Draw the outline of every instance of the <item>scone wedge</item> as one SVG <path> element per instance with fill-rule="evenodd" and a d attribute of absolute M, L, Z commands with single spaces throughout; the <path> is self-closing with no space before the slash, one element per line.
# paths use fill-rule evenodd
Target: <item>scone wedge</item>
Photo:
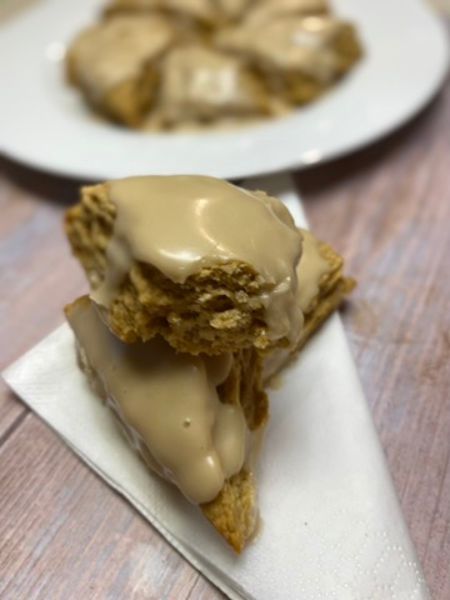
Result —
<path fill-rule="evenodd" d="M 278 16 L 276 5 L 270 3 L 270 7 L 274 12 L 274 16 L 268 15 L 266 20 L 257 13 L 254 19 L 236 26 L 220 31 L 215 38 L 215 45 L 220 49 L 247 59 L 249 66 L 259 73 L 263 74 L 269 88 L 276 97 L 283 98 L 288 104 L 299 105 L 310 102 L 329 88 L 348 71 L 362 57 L 362 48 L 355 29 L 352 24 L 327 15 L 300 16 L 281 11 Z"/>
<path fill-rule="evenodd" d="M 254 531 L 257 519 L 256 480 L 253 470 L 253 448 L 268 418 L 268 400 L 262 385 L 262 358 L 252 349 L 216 357 L 181 355 L 160 338 L 154 338 L 150 342 L 127 345 L 113 336 L 101 319 L 98 309 L 86 295 L 66 307 L 66 317 L 76 337 L 79 363 L 94 390 L 109 406 L 126 438 L 152 471 L 177 486 L 190 501 L 198 505 L 208 519 L 237 553 L 241 552 Z"/>
<path fill-rule="evenodd" d="M 302 238 L 288 211 L 280 201 L 261 192 L 250 192 L 213 177 L 182 176 L 130 178 L 83 189 L 80 203 L 69 210 L 66 216 L 66 231 L 74 253 L 84 267 L 92 288 L 92 297 L 100 305 L 113 332 L 125 342 L 146 341 L 159 334 L 180 352 L 217 354 L 249 347 L 264 349 L 291 343 L 300 330 L 302 315 L 296 299 L 297 287 L 296 268 L 300 258 Z"/>
<path fill-rule="evenodd" d="M 80 89 L 88 103 L 98 112 L 117 122 L 134 127 L 139 125 L 148 111 L 155 97 L 159 76 L 157 61 L 173 42 L 176 34 L 174 27 L 162 16 L 154 15 L 130 15 L 126 14 L 109 19 L 83 31 L 72 43 L 68 50 L 66 61 L 67 76 L 70 83 Z"/>

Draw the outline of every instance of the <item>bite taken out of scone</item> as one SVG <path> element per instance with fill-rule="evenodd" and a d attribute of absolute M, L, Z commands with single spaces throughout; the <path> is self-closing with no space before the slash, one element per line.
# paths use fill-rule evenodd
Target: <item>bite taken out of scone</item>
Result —
<path fill-rule="evenodd" d="M 177 177 L 139 177 L 120 180 L 83 189 L 80 203 L 67 212 L 66 229 L 73 250 L 85 269 L 92 286 L 91 296 L 102 309 L 106 320 L 115 334 L 126 342 L 146 341 L 159 334 L 181 352 L 217 354 L 249 347 L 264 349 L 295 344 L 302 326 L 302 313 L 297 301 L 297 268 L 302 252 L 302 237 L 288 211 L 280 201 L 261 192 L 250 192 L 213 177 L 181 176 Z"/>
<path fill-rule="evenodd" d="M 251 192 L 212 177 L 180 176 L 128 178 L 82 189 L 80 202 L 66 214 L 66 231 L 74 253 L 84 267 L 91 286 L 91 293 L 66 307 L 66 315 L 76 339 L 80 365 L 96 394 L 108 404 L 129 442 L 153 473 L 175 485 L 188 501 L 192 501 L 238 554 L 244 549 L 255 532 L 258 519 L 257 498 L 257 452 L 269 415 L 268 384 L 295 356 L 356 284 L 343 274 L 343 260 L 331 247 L 315 238 L 310 232 L 298 229 L 283 202 L 260 191 Z"/>

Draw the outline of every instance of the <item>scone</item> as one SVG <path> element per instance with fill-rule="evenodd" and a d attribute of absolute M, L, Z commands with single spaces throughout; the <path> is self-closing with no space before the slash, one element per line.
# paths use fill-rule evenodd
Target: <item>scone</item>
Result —
<path fill-rule="evenodd" d="M 297 301 L 297 268 L 302 250 L 302 237 L 285 205 L 261 192 L 251 192 L 211 177 L 192 176 L 162 177 L 150 176 L 119 180 L 83 189 L 81 202 L 66 212 L 66 231 L 73 250 L 86 271 L 92 288 L 91 296 L 100 307 L 112 331 L 125 342 L 146 341 L 159 334 L 180 352 L 216 354 L 253 347 L 261 350 L 279 346 L 295 346 L 301 331 L 303 316 Z"/>
<path fill-rule="evenodd" d="M 201 124 L 230 117 L 257 117 L 269 112 L 269 100 L 263 84 L 256 75 L 248 70 L 239 59 L 205 47 L 198 44 L 190 44 L 172 49 L 167 55 L 162 63 L 161 85 L 156 110 L 161 125 L 171 127 L 188 122 Z"/>
<path fill-rule="evenodd" d="M 310 101 L 322 93 L 351 68 L 354 63 L 361 57 L 361 47 L 353 25 L 328 16 L 309 16 L 305 17 L 288 15 L 283 17 L 233 27 L 219 32 L 215 38 L 215 45 L 222 50 L 246 58 L 251 67 L 263 74 L 272 93 L 292 104 L 302 104 Z"/>
<path fill-rule="evenodd" d="M 188 500 L 197 505 L 236 552 L 240 552 L 254 531 L 257 517 L 255 480 L 251 458 L 253 440 L 267 419 L 267 397 L 262 387 L 261 358 L 252 350 L 212 357 L 181 354 L 172 349 L 162 338 L 156 337 L 149 342 L 129 345 L 118 340 L 104 324 L 95 305 L 86 295 L 66 308 L 66 315 L 77 340 L 79 363 L 94 389 L 110 407 L 130 444 L 140 455 L 151 470 L 178 487 Z"/>
<path fill-rule="evenodd" d="M 110 19 L 86 30 L 75 39 L 69 48 L 66 63 L 68 78 L 71 83 L 80 88 L 86 99 L 97 111 L 116 121 L 133 127 L 138 126 L 149 109 L 154 99 L 158 81 L 157 61 L 164 51 L 170 47 L 175 37 L 175 30 L 169 22 L 161 16 L 150 15 L 124 15 Z"/>

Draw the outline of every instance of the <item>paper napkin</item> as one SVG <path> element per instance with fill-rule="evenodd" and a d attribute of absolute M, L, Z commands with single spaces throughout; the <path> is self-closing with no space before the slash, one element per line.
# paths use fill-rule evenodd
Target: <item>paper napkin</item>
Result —
<path fill-rule="evenodd" d="M 262 525 L 259 535 L 240 557 L 236 557 L 196 508 L 183 499 L 177 490 L 151 474 L 122 438 L 109 411 L 90 390 L 83 375 L 77 367 L 73 336 L 68 326 L 62 326 L 3 373 L 5 380 L 27 405 L 52 427 L 77 454 L 113 488 L 129 500 L 187 560 L 232 599 L 279 600 L 407 600 L 430 598 L 406 528 L 339 318 L 335 315 L 305 348 L 299 360 L 284 376 L 281 389 L 271 392 L 271 416 L 260 458 L 259 497 Z M 268 189 L 282 197 L 299 223 L 304 223 L 299 201 L 286 176 L 247 184 L 254 189 Z"/>

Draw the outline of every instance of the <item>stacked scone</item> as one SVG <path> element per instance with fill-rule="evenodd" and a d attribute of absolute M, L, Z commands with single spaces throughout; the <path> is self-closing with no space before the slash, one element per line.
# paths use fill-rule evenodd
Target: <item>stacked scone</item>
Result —
<path fill-rule="evenodd" d="M 361 46 L 354 28 L 350 23 L 334 16 L 326 0 L 112 0 L 101 16 L 99 22 L 81 32 L 69 47 L 66 64 L 69 81 L 79 89 L 90 106 L 106 117 L 127 126 L 148 129 L 169 129 L 246 122 L 284 113 L 315 98 L 336 83 L 362 56 Z"/>
<path fill-rule="evenodd" d="M 298 229 L 284 204 L 262 192 L 251 192 L 211 177 L 181 176 L 177 177 L 139 177 L 120 180 L 82 189 L 81 201 L 66 213 L 66 231 L 73 250 L 87 273 L 92 293 L 68 306 L 65 312 L 77 339 L 80 364 L 95 390 L 108 402 L 130 442 L 152 471 L 176 485 L 189 501 L 199 505 L 204 514 L 238 553 L 242 550 L 254 531 L 257 517 L 253 450 L 269 415 L 265 384 L 299 349 L 353 287 L 355 283 L 342 275 L 342 259 L 328 246 L 316 240 L 312 234 Z"/>

